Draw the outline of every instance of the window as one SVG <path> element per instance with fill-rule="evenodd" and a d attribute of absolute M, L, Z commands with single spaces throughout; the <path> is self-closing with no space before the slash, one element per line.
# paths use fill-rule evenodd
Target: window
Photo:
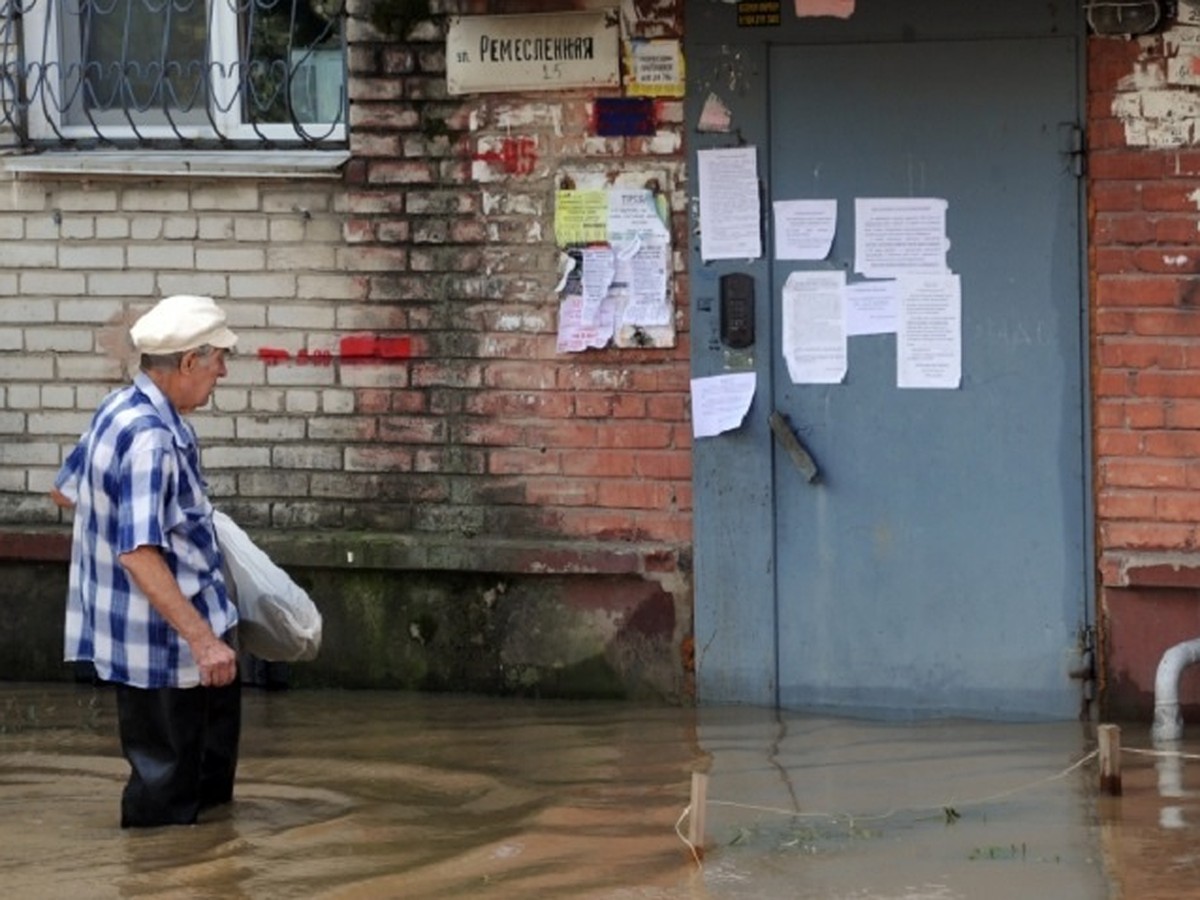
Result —
<path fill-rule="evenodd" d="M 91 143 L 169 147 L 182 145 L 251 146 L 345 144 L 345 0 L 25 0 L 7 0 L 3 48 L 5 81 L 0 88 L 8 121 L 26 143 Z"/>

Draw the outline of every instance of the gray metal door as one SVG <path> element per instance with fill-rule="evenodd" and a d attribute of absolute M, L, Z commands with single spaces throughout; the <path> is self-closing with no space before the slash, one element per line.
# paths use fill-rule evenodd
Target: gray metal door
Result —
<path fill-rule="evenodd" d="M 721 9 L 703 4 L 689 21 L 701 34 L 689 57 L 691 116 L 710 93 L 721 94 L 735 114 L 736 137 L 759 148 L 767 255 L 761 261 L 702 264 L 693 252 L 693 374 L 701 376 L 748 367 L 758 373 L 758 392 L 741 430 L 696 442 L 696 650 L 699 699 L 861 712 L 1073 717 L 1080 710 L 1080 683 L 1069 676 L 1079 663 L 1080 635 L 1089 623 L 1084 333 L 1081 269 L 1080 183 L 1072 150 L 1079 113 L 1079 41 L 1066 17 L 1023 0 L 973 20 L 950 2 L 920 40 L 920 4 L 861 3 L 861 30 L 882 35 L 856 38 L 854 23 L 794 23 L 774 35 L 729 34 Z M 837 385 L 792 384 L 782 351 L 781 291 L 789 272 L 842 267 L 853 283 L 855 198 L 926 197 L 947 200 L 948 267 L 962 278 L 962 381 L 958 390 L 898 389 L 895 334 L 850 337 L 846 381 Z M 829 258 L 820 263 L 771 261 L 770 200 L 837 199 L 838 231 Z M 740 357 L 721 347 L 716 330 L 720 274 L 741 269 L 752 273 L 759 288 L 758 344 Z M 766 425 L 774 410 L 784 415 L 818 464 L 822 480 L 810 485 Z M 698 135 L 692 147 L 731 146 L 730 135 Z M 745 36 L 745 45 L 716 42 Z"/>
<path fill-rule="evenodd" d="M 1083 414 L 1078 188 L 1069 152 L 1076 109 L 1073 41 L 1047 39 L 905 43 L 772 49 L 770 56 L 771 104 L 770 182 L 772 198 L 838 198 L 841 227 L 827 266 L 853 267 L 855 198 L 938 197 L 947 200 L 948 267 L 962 277 L 962 380 L 960 389 L 898 389 L 895 334 L 850 337 L 847 380 L 838 386 L 794 385 L 783 361 L 778 323 L 772 347 L 774 406 L 792 422 L 823 472 L 824 482 L 810 486 L 782 452 L 775 454 L 779 696 L 781 705 L 1068 716 L 1079 710 L 1079 685 L 1068 678 L 1078 634 L 1086 619 Z M 775 298 L 797 263 L 775 262 L 772 280 Z"/>

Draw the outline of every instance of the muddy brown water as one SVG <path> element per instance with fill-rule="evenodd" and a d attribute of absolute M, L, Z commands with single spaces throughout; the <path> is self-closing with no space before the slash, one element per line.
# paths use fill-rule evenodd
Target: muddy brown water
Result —
<path fill-rule="evenodd" d="M 1200 761 L 1176 759 L 1165 775 L 1160 757 L 1124 755 L 1124 794 L 1119 800 L 1096 797 L 1094 760 L 1076 766 L 1095 747 L 1088 728 L 1077 724 L 887 723 L 834 719 L 748 708 L 685 709 L 378 692 L 247 691 L 237 801 L 197 826 L 122 833 L 115 822 L 126 767 L 118 752 L 111 692 L 89 686 L 0 684 L 0 896 L 19 898 L 541 898 L 821 898 L 825 900 L 941 900 L 1001 898 L 1172 900 L 1200 895 Z M 704 853 L 699 865 L 685 841 L 692 771 L 708 772 Z M 1131 726 L 1126 743 L 1148 743 L 1143 727 Z"/>

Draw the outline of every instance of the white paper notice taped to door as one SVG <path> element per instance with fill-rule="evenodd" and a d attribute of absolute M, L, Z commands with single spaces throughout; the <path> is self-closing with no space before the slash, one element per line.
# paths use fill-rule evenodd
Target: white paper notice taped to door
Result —
<path fill-rule="evenodd" d="M 779 260 L 823 260 L 828 257 L 836 231 L 837 219 L 837 200 L 778 200 L 773 202 L 775 230 L 775 258 Z"/>
<path fill-rule="evenodd" d="M 847 285 L 845 293 L 845 321 L 848 335 L 896 334 L 898 326 L 899 307 L 896 281 L 892 279 L 863 281 Z"/>
<path fill-rule="evenodd" d="M 845 272 L 840 270 L 832 270 L 791 272 L 782 291 L 783 351 L 792 383 L 823 384 L 836 384 L 844 381 L 848 363 L 844 308 Z"/>
<path fill-rule="evenodd" d="M 749 146 L 736 148 L 702 149 L 697 152 L 700 212 L 701 254 L 703 261 L 722 259 L 758 259 L 762 254 L 760 206 L 756 148 Z"/>
<path fill-rule="evenodd" d="M 947 201 L 939 198 L 856 198 L 855 203 L 855 271 L 867 277 L 884 278 L 914 273 L 949 273 L 946 259 L 949 243 L 946 234 Z"/>
<path fill-rule="evenodd" d="M 753 371 L 691 379 L 693 438 L 710 437 L 740 427 L 750 407 L 756 388 L 756 375 Z"/>
<path fill-rule="evenodd" d="M 909 276 L 898 279 L 900 315 L 897 337 L 897 382 L 899 388 L 930 388 L 957 389 L 961 383 L 962 337 L 961 294 L 960 277 L 955 274 L 943 275 Z"/>

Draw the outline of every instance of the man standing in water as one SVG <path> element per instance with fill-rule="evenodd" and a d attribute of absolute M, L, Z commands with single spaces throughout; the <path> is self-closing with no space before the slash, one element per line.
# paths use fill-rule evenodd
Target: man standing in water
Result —
<path fill-rule="evenodd" d="M 56 479 L 53 500 L 75 511 L 65 638 L 65 658 L 92 663 L 99 679 L 115 684 L 121 746 L 132 770 L 120 802 L 122 828 L 194 823 L 202 810 L 231 801 L 240 733 L 240 685 L 232 639 L 238 615 L 226 588 L 195 432 L 182 417 L 207 403 L 218 379 L 226 374 L 225 356 L 238 340 L 212 298 L 181 295 L 165 298 L 135 322 L 129 333 L 140 356 L 140 370 L 132 384 L 107 396 Z"/>

